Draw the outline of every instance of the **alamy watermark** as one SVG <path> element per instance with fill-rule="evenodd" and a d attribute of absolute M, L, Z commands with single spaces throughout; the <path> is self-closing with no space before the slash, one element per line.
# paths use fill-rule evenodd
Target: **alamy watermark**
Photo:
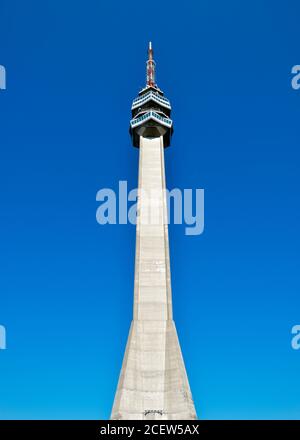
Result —
<path fill-rule="evenodd" d="M 291 70 L 291 73 L 294 75 L 291 81 L 291 85 L 294 90 L 296 90 L 300 89 L 300 65 L 294 65 Z"/>
<path fill-rule="evenodd" d="M 295 336 L 293 336 L 291 341 L 291 345 L 294 350 L 299 350 L 300 348 L 300 325 L 294 325 L 292 328 L 291 333 Z"/>
<path fill-rule="evenodd" d="M 4 326 L 2 325 L 0 325 L 0 350 L 2 350 L 6 349 L 6 330 Z"/>
<path fill-rule="evenodd" d="M 137 216 L 139 216 L 140 224 L 151 225 L 170 224 L 170 223 L 186 225 L 185 230 L 185 235 L 199 235 L 203 233 L 204 227 L 204 189 L 186 189 L 182 190 L 177 188 L 171 190 L 165 189 L 153 189 L 149 190 L 141 189 L 133 189 L 128 191 L 127 181 L 119 181 L 118 194 L 112 189 L 108 188 L 100 189 L 97 193 L 96 200 L 102 204 L 97 208 L 96 217 L 97 221 L 100 225 L 111 224 L 125 224 L 129 223 L 136 225 Z"/>
<path fill-rule="evenodd" d="M 291 332 L 293 336 L 291 340 L 291 345 L 292 349 L 296 350 L 300 350 L 300 325 L 294 325 L 292 328 Z M 293 76 L 291 81 L 291 85 L 294 90 L 296 90 L 300 89 L 300 65 L 294 65 L 291 70 L 291 73 L 295 76 Z"/>
<path fill-rule="evenodd" d="M 6 70 L 4 66 L 2 65 L 0 65 L 0 90 L 5 90 L 6 88 Z"/>
<path fill-rule="evenodd" d="M 0 65 L 0 90 L 5 90 L 6 88 L 6 70 L 4 66 L 2 65 Z M 2 325 L 0 325 L 0 350 L 2 350 L 6 349 L 6 330 L 4 326 Z"/>

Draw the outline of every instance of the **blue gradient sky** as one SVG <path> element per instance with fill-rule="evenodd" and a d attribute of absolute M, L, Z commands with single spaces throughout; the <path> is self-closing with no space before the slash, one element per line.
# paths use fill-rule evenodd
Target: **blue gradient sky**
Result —
<path fill-rule="evenodd" d="M 291 67 L 300 63 L 299 42 L 299 1 L 278 2 L 263 0 L 241 1 L 131 2 L 0 0 L 0 63 L 7 68 L 7 91 L 0 91 L 1 154 L 0 159 L 0 321 L 7 329 L 7 351 L 0 351 L 0 418 L 46 419 L 109 418 L 132 313 L 135 228 L 131 225 L 101 226 L 96 223 L 96 192 L 103 187 L 118 188 L 118 180 L 127 180 L 131 189 L 137 184 L 138 151 L 131 147 L 128 131 L 131 101 L 144 84 L 147 41 L 152 39 L 157 63 L 157 82 L 172 102 L 175 130 L 171 149 L 166 150 L 166 168 L 168 188 L 205 188 L 205 233 L 196 237 L 184 236 L 184 226 L 170 226 L 174 314 L 197 411 L 200 418 L 300 418 L 300 351 L 291 350 L 291 326 L 300 324 L 299 233 L 300 92 L 291 88 Z"/>

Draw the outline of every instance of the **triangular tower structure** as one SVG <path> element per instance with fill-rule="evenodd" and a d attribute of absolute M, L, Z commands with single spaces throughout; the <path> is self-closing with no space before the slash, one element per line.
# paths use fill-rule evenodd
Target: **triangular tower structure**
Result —
<path fill-rule="evenodd" d="M 170 102 L 156 84 L 152 45 L 149 43 L 147 67 L 147 83 L 132 104 L 132 118 L 130 122 L 130 129 L 133 145 L 139 148 L 139 172 L 136 235 L 136 245 L 133 318 L 111 416 L 115 420 L 192 420 L 197 418 L 172 313 L 172 302 L 169 249 L 164 154 L 164 148 L 169 146 L 174 124 L 170 118 L 171 108 Z"/>

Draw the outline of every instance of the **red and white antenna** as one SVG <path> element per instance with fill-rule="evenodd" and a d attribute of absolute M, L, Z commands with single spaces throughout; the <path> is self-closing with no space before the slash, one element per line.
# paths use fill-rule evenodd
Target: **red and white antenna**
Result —
<path fill-rule="evenodd" d="M 149 42 L 148 54 L 148 58 L 146 66 L 146 78 L 147 86 L 157 87 L 156 86 L 155 79 L 155 62 L 153 59 L 153 53 L 152 44 L 153 43 Z"/>

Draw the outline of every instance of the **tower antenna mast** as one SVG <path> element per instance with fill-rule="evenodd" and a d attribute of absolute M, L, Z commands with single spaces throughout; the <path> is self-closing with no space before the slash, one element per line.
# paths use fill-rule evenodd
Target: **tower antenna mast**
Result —
<path fill-rule="evenodd" d="M 146 83 L 148 87 L 156 87 L 155 76 L 155 70 L 156 66 L 153 56 L 152 42 L 150 40 L 148 48 L 148 59 L 146 65 Z"/>

